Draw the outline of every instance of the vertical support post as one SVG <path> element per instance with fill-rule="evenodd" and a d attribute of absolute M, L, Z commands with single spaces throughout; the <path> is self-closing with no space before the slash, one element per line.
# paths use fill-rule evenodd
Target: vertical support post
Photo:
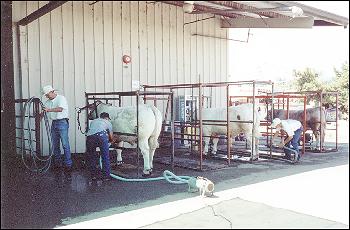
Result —
<path fill-rule="evenodd" d="M 288 102 L 290 102 L 289 98 L 290 100 L 290 96 L 288 93 L 287 98 L 287 119 L 289 119 L 289 113 L 290 103 Z"/>
<path fill-rule="evenodd" d="M 252 131 L 251 146 L 252 144 L 251 148 L 251 152 L 250 161 L 254 160 L 253 159 L 253 155 L 255 150 L 255 134 L 254 136 L 255 132 L 255 97 L 256 83 L 257 82 L 253 81 L 253 112 L 252 110 L 253 114 L 253 118 L 252 125 L 253 123 Z"/>
<path fill-rule="evenodd" d="M 306 154 L 305 153 L 305 140 L 306 126 L 307 128 L 306 123 L 306 97 L 305 95 L 303 96 L 304 102 L 304 109 L 303 124 L 303 140 L 302 155 Z"/>
<path fill-rule="evenodd" d="M 139 177 L 140 163 L 140 159 L 139 161 L 140 156 L 139 143 L 139 102 L 138 104 L 139 98 L 139 91 L 137 91 L 136 94 L 136 115 L 137 119 L 136 134 L 137 151 L 137 177 Z"/>
<path fill-rule="evenodd" d="M 147 98 L 146 91 L 146 87 L 144 87 L 144 91 L 145 95 L 144 93 L 143 98 L 144 104 L 146 104 Z"/>
<path fill-rule="evenodd" d="M 227 138 L 227 159 L 228 165 L 230 165 L 231 155 L 230 151 L 231 143 L 230 130 L 230 126 L 229 109 L 229 84 L 227 84 L 226 87 L 226 92 L 227 102 L 226 104 L 227 108 L 226 112 L 227 126 L 227 134 L 226 132 Z"/>
<path fill-rule="evenodd" d="M 336 92 L 336 125 L 335 129 L 336 133 L 336 152 L 338 149 L 338 94 L 340 93 Z"/>
<path fill-rule="evenodd" d="M 34 103 L 34 109 L 33 113 L 35 121 L 35 137 L 36 143 L 35 141 L 36 149 L 36 154 L 41 155 L 41 148 L 40 131 L 41 131 L 40 120 L 39 99 L 37 98 L 35 98 Z M 29 132 L 31 132 L 30 129 Z"/>
<path fill-rule="evenodd" d="M 174 116 L 174 93 L 172 89 L 171 90 L 171 96 L 170 94 L 171 102 L 170 100 L 171 106 L 171 149 L 172 153 L 171 158 L 171 165 L 173 171 L 174 169 L 174 159 L 175 149 L 174 142 L 175 132 L 174 121 L 175 123 Z"/>
<path fill-rule="evenodd" d="M 202 170 L 203 152 L 203 134 L 202 129 L 203 131 L 202 111 L 202 84 L 199 84 L 199 94 L 198 98 L 199 102 L 199 143 L 200 161 L 200 170 Z"/>
<path fill-rule="evenodd" d="M 86 118 L 85 122 L 86 126 L 86 130 L 90 129 L 89 128 L 89 111 L 88 107 L 85 111 L 87 112 L 85 112 L 86 114 Z M 86 105 L 84 106 L 88 106 L 89 104 L 89 97 L 85 91 L 85 101 Z"/>
<path fill-rule="evenodd" d="M 319 120 L 320 128 L 320 152 L 323 152 L 323 144 L 324 146 L 323 139 L 324 131 L 322 125 L 322 112 L 323 92 L 320 91 L 319 93 L 320 99 L 320 105 L 319 103 L 320 111 L 320 122 Z"/>
<path fill-rule="evenodd" d="M 274 84 L 272 81 L 271 88 L 271 92 L 272 90 L 271 97 L 271 122 L 273 121 L 274 117 Z M 270 141 L 270 157 L 272 157 L 272 139 L 273 131 L 271 130 L 274 130 L 270 127 L 271 136 Z"/>

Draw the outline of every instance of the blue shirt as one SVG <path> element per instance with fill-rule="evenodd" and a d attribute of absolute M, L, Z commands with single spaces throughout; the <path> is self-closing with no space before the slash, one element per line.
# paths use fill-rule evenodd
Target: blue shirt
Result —
<path fill-rule="evenodd" d="M 90 123 L 88 132 L 87 132 L 86 136 L 90 136 L 100 132 L 108 130 L 107 132 L 111 132 L 109 133 L 113 134 L 112 129 L 112 125 L 110 121 L 102 118 L 98 118 L 96 119 L 95 119 Z"/>

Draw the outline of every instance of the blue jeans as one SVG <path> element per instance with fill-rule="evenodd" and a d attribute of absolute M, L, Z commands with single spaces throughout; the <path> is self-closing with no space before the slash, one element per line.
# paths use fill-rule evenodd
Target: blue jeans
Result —
<path fill-rule="evenodd" d="M 86 158 L 89 171 L 90 169 L 91 177 L 97 177 L 98 175 L 98 171 L 97 167 L 98 163 L 98 156 L 96 153 L 96 148 L 99 147 L 101 152 L 102 160 L 102 166 L 103 176 L 107 178 L 110 174 L 110 168 L 109 147 L 109 142 L 108 135 L 106 131 L 103 131 L 90 136 L 87 136 L 87 143 L 86 141 L 87 149 L 87 156 Z"/>
<path fill-rule="evenodd" d="M 298 145 L 300 137 L 303 130 L 302 126 L 301 128 L 300 128 L 294 132 L 294 136 L 293 137 L 286 145 L 287 147 L 291 147 L 289 146 L 291 145 L 293 149 L 297 151 L 297 152 L 300 157 L 299 147 L 299 143 Z"/>
<path fill-rule="evenodd" d="M 60 140 L 61 140 L 64 151 L 64 160 L 65 166 L 70 168 L 72 166 L 71 151 L 70 152 L 69 137 L 68 133 L 69 125 L 68 120 L 64 119 L 59 119 L 61 120 L 54 120 L 52 121 L 51 132 L 53 148 L 54 156 L 54 163 L 57 167 L 62 165 L 61 153 L 60 144 Z"/>

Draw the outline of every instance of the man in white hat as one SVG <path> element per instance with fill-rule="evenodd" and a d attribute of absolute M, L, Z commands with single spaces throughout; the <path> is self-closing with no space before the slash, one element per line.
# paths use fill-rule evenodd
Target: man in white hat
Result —
<path fill-rule="evenodd" d="M 68 104 L 66 98 L 62 95 L 58 95 L 55 90 L 51 85 L 47 85 L 42 88 L 42 93 L 49 99 L 45 102 L 45 106 L 43 110 L 47 113 L 48 117 L 52 120 L 51 128 L 52 146 L 53 144 L 54 162 L 53 167 L 55 171 L 61 171 L 62 167 L 62 163 L 60 145 L 61 140 L 64 151 L 64 173 L 67 180 L 71 180 L 72 164 L 71 154 L 69 142 L 69 137 L 68 133 L 69 125 Z"/>
<path fill-rule="evenodd" d="M 276 118 L 272 121 L 271 127 L 276 129 L 276 131 L 273 137 L 271 142 L 274 143 L 274 139 L 277 138 L 279 133 L 283 131 L 287 134 L 287 138 L 283 140 L 283 139 L 279 146 L 281 149 L 285 146 L 292 149 L 296 150 L 297 155 L 296 153 L 295 160 L 299 161 L 300 157 L 298 141 L 299 141 L 303 127 L 300 121 L 295 120 L 291 119 L 283 120 Z M 289 154 L 285 153 L 287 157 L 290 158 Z"/>

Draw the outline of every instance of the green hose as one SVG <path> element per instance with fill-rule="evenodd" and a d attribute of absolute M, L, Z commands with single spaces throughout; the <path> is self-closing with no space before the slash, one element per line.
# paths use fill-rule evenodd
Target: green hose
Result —
<path fill-rule="evenodd" d="M 173 184 L 188 184 L 189 186 L 189 190 L 198 188 L 196 186 L 196 184 L 197 178 L 189 176 L 178 176 L 168 170 L 165 170 L 162 177 L 146 178 L 125 178 L 115 175 L 111 173 L 110 174 L 111 177 L 125 182 L 145 182 L 152 181 L 165 180 Z M 102 168 L 102 159 L 100 156 L 100 168 Z"/>

